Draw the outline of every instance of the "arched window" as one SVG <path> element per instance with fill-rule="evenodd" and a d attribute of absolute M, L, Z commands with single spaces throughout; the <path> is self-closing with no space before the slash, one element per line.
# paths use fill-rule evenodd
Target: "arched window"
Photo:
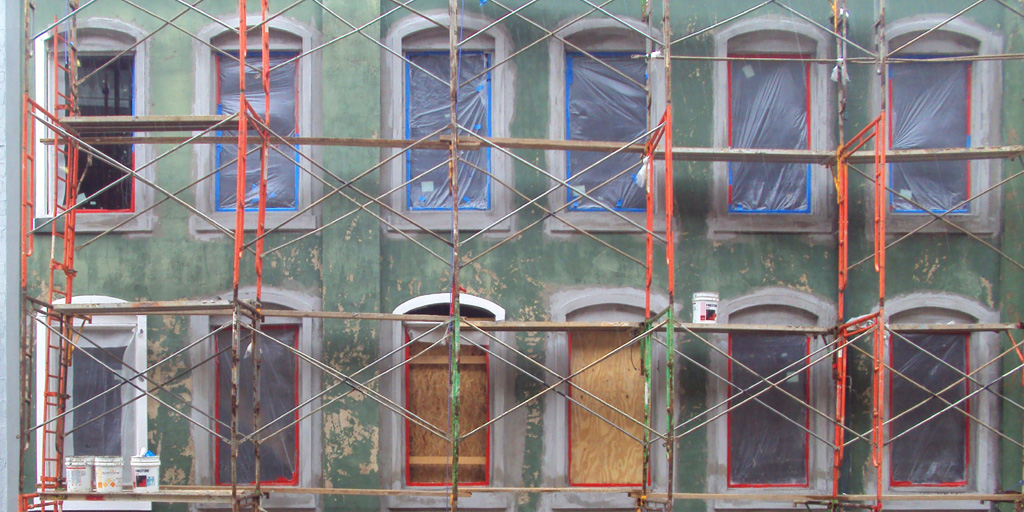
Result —
<path fill-rule="evenodd" d="M 709 425 L 710 492 L 737 494 L 787 493 L 799 489 L 812 493 L 826 492 L 831 481 L 829 473 L 832 452 L 829 445 L 832 410 L 831 361 L 823 335 L 803 332 L 774 332 L 767 329 L 762 331 L 735 333 L 716 337 L 709 369 L 709 416 L 725 413 Z M 835 325 L 835 312 L 832 305 L 812 295 L 787 289 L 769 288 L 720 303 L 718 323 L 735 324 L 822 327 Z M 724 500 L 715 503 L 717 509 L 731 508 L 732 504 Z"/>
<path fill-rule="evenodd" d="M 556 383 L 563 377 L 580 371 L 570 382 L 560 385 L 545 398 L 545 445 L 543 481 L 546 486 L 581 488 L 579 493 L 568 492 L 543 498 L 551 509 L 623 509 L 631 507 L 629 497 L 587 494 L 583 488 L 594 486 L 638 486 L 642 483 L 643 446 L 643 428 L 645 383 L 641 372 L 642 364 L 636 331 L 581 330 L 550 333 L 545 352 L 545 365 L 557 374 L 544 376 L 548 386 Z M 630 288 L 595 288 L 559 292 L 550 297 L 552 321 L 595 322 L 599 321 L 642 322 L 644 318 L 644 291 Z M 653 487 L 658 488 L 666 484 L 665 451 L 661 443 L 653 443 L 651 458 Z M 664 426 L 664 392 L 660 385 L 654 390 L 652 424 Z M 665 361 L 663 344 L 654 343 L 654 372 L 661 372 Z M 665 297 L 653 296 L 651 309 L 660 310 L 668 306 Z"/>
<path fill-rule="evenodd" d="M 260 478 L 264 485 L 279 486 L 316 487 L 321 479 L 322 430 L 318 400 L 309 401 L 320 389 L 320 370 L 297 353 L 320 359 L 322 329 L 320 319 L 266 316 L 261 325 L 260 334 L 242 330 L 239 367 L 239 410 L 238 423 L 241 436 L 253 433 L 253 341 L 255 337 L 262 356 L 260 377 L 261 427 L 263 435 L 261 439 Z M 210 337 L 190 350 L 190 359 L 199 366 L 193 371 L 193 386 L 211 390 L 207 393 L 192 393 L 193 409 L 193 418 L 225 438 L 230 437 L 230 430 L 212 419 L 230 426 L 231 417 L 230 398 L 231 338 L 230 315 L 191 316 L 189 332 L 192 340 Z M 209 457 L 197 457 L 195 463 L 196 482 L 201 485 L 230 485 L 230 444 L 215 437 L 206 430 L 193 426 L 191 430 L 196 453 L 208 453 Z M 286 309 L 314 311 L 319 308 L 319 299 L 292 291 L 263 287 L 263 310 Z M 307 509 L 316 507 L 316 497 L 277 493 L 263 504 L 266 509 Z M 251 442 L 239 444 L 238 483 L 251 483 L 254 477 L 254 452 Z M 255 290 L 247 287 L 238 293 L 242 300 L 255 299 Z"/>
<path fill-rule="evenodd" d="M 147 443 L 147 398 L 142 392 L 150 386 L 144 379 L 135 375 L 147 368 L 147 317 L 143 315 L 94 315 L 91 322 L 74 321 L 75 337 L 71 363 L 67 369 L 67 393 L 64 456 L 121 456 L 127 466 L 131 456 Z M 47 331 L 56 327 L 48 326 L 44 315 L 36 317 L 36 372 L 37 378 L 36 401 L 36 420 L 41 424 L 45 419 L 44 388 L 46 374 L 58 374 L 55 360 L 47 370 L 45 361 Z M 67 510 L 151 510 L 148 502 L 105 504 L 101 507 L 89 502 L 68 502 L 62 506 Z M 74 296 L 72 304 L 116 304 L 126 302 L 110 296 Z M 37 466 L 41 464 L 43 444 L 37 440 Z M 60 334 L 51 331 L 51 338 L 55 344 Z M 46 458 L 54 458 L 57 454 L 50 452 Z M 53 418 L 56 412 L 51 410 L 49 416 Z M 124 382 L 129 379 L 134 385 Z"/>
<path fill-rule="evenodd" d="M 406 17 L 393 25 L 386 36 L 382 65 L 382 123 L 389 138 L 415 140 L 428 136 L 433 140 L 448 135 L 449 87 L 448 16 L 446 12 Z M 467 135 L 485 137 L 507 137 L 512 111 L 514 69 L 505 61 L 511 50 L 510 38 L 503 28 L 480 16 L 465 13 L 458 18 L 463 41 L 459 51 L 459 106 L 457 116 Z M 441 149 L 413 149 L 388 163 L 384 190 L 394 190 L 387 199 L 394 209 L 414 219 L 418 226 L 392 214 L 385 217 L 397 229 L 449 229 L 452 203 L 446 162 L 450 151 Z M 510 157 L 495 149 L 484 148 L 461 151 L 458 173 L 460 228 L 470 230 L 480 229 L 499 221 L 510 208 L 511 194 L 508 187 L 513 185 Z M 491 229 L 508 230 L 511 225 L 511 219 L 504 219 Z M 381 158 L 393 157 L 399 149 L 384 149 Z"/>
<path fill-rule="evenodd" d="M 714 66 L 715 106 L 714 146 L 751 149 L 830 149 L 829 68 L 826 64 L 810 63 L 799 59 L 826 59 L 830 46 L 824 33 L 810 24 L 786 18 L 764 17 L 735 22 L 715 35 L 715 56 L 751 59 L 716 62 Z M 805 164 L 768 162 L 719 162 L 714 164 L 714 196 L 711 227 L 712 233 L 773 232 L 793 232 L 826 233 L 831 231 L 829 196 L 831 179 L 825 167 Z"/>
<path fill-rule="evenodd" d="M 442 486 L 450 479 L 450 443 L 429 429 L 448 432 L 450 376 L 446 326 L 442 323 L 408 321 L 383 323 L 381 343 L 382 360 L 382 393 L 409 411 L 411 415 L 401 414 L 383 405 L 381 411 L 381 483 L 389 488 Z M 513 386 L 507 347 L 512 339 L 507 333 L 484 333 L 470 329 L 464 324 L 461 331 L 460 431 L 465 438 L 460 443 L 460 485 L 502 486 L 513 484 L 514 458 L 523 451 L 513 433 L 521 428 L 522 411 L 484 427 L 492 418 L 511 407 Z M 450 293 L 439 293 L 415 297 L 397 306 L 393 313 L 447 316 L 450 312 Z M 500 321 L 505 319 L 505 310 L 493 302 L 473 295 L 460 294 L 460 314 L 469 321 L 478 320 Z M 460 505 L 470 509 L 503 509 L 512 505 L 507 496 L 480 493 L 460 500 Z M 444 507 L 446 500 L 435 498 L 388 498 L 384 502 L 385 509 L 426 508 Z"/>
<path fill-rule="evenodd" d="M 270 99 L 271 131 L 283 137 L 312 136 L 314 129 L 314 105 L 319 105 L 319 53 L 309 53 L 318 38 L 316 30 L 282 16 L 270 20 Z M 197 67 L 195 113 L 201 115 L 230 115 L 238 112 L 239 90 L 238 84 L 239 62 L 238 36 L 219 23 L 200 30 L 198 37 L 213 46 L 196 45 Z M 318 173 L 316 166 L 302 155 L 317 159 L 318 148 L 297 146 L 297 152 L 285 144 L 273 144 L 268 155 L 267 227 L 275 227 L 304 210 L 320 192 L 320 184 L 312 175 Z M 196 166 L 196 179 L 212 175 L 196 184 L 197 207 L 223 226 L 233 222 L 236 205 L 237 163 L 237 146 L 229 144 L 195 146 L 200 165 Z M 262 57 L 258 32 L 254 31 L 248 36 L 246 99 L 261 116 L 265 107 L 260 72 Z M 251 144 L 247 162 L 245 206 L 248 211 L 258 208 L 258 190 L 260 163 L 258 144 Z M 280 226 L 287 230 L 315 229 L 317 220 L 315 207 Z M 194 215 L 190 222 L 194 230 L 205 232 L 217 229 Z M 234 135 L 237 122 L 231 122 L 218 132 L 222 135 Z M 256 215 L 247 215 L 245 229 L 256 229 Z M 237 28 L 239 21 L 235 18 L 223 20 L 225 25 Z M 253 26 L 261 20 L 252 15 L 248 21 Z M 257 142 L 259 135 L 250 130 L 249 137 Z"/>
<path fill-rule="evenodd" d="M 577 20 L 556 33 L 563 39 L 552 38 L 549 42 L 549 137 L 555 139 L 645 143 L 644 134 L 656 125 L 665 109 L 663 60 L 653 60 L 649 66 L 644 52 L 660 43 L 660 35 L 638 20 L 624 18 L 619 20 L 601 19 Z M 611 156 L 607 153 L 580 151 L 548 151 L 548 167 L 558 179 L 567 181 L 570 186 L 565 187 L 552 180 L 551 185 L 560 188 L 549 196 L 551 210 L 563 209 L 557 214 L 578 227 L 602 231 L 636 231 L 645 224 L 646 196 L 642 155 L 622 152 Z M 549 218 L 545 226 L 554 233 L 575 231 L 557 218 Z M 657 164 L 652 184 L 657 198 L 663 181 L 663 167 Z M 649 112 L 647 103 L 648 87 L 653 97 Z M 656 229 L 663 229 L 663 220 L 656 216 Z M 616 211 L 619 215 L 609 213 L 608 209 Z M 661 210 L 660 202 L 654 208 Z"/>
<path fill-rule="evenodd" d="M 940 58 L 997 54 L 1003 49 L 1002 37 L 965 19 L 956 19 L 927 34 L 922 35 L 947 19 L 943 14 L 891 22 L 886 31 L 892 62 L 889 66 L 888 95 L 889 104 L 890 144 L 891 149 L 924 149 L 992 146 L 999 144 L 1001 116 L 988 114 L 1001 110 L 1002 66 L 1001 61 L 932 61 Z M 1001 163 L 997 160 L 906 162 L 889 164 L 889 185 L 893 191 L 886 195 L 890 213 L 887 229 L 898 232 L 914 230 L 935 217 L 926 212 L 943 213 L 950 210 L 949 220 L 974 233 L 995 233 L 999 231 L 1000 193 L 991 193 L 970 199 L 996 183 Z M 931 232 L 959 232 L 956 228 L 937 220 L 924 229 Z"/>
<path fill-rule="evenodd" d="M 110 18 L 86 18 L 78 21 L 77 38 L 78 76 L 82 82 L 78 87 L 78 106 L 81 116 L 143 116 L 149 114 L 149 42 L 144 39 L 146 32 L 128 23 Z M 79 194 L 76 201 L 81 203 L 76 229 L 81 232 L 101 231 L 122 224 L 118 232 L 137 232 L 151 230 L 155 219 L 151 211 L 135 216 L 136 212 L 146 210 L 153 202 L 153 189 L 131 176 L 127 177 L 121 169 L 82 150 L 78 154 Z M 52 174 L 54 154 L 51 147 L 42 143 L 42 139 L 51 137 L 52 133 L 40 125 L 36 151 L 39 159 L 36 166 L 37 178 L 37 216 L 53 216 L 54 183 Z M 152 145 L 102 144 L 94 147 L 124 167 L 138 172 L 144 179 L 153 180 L 156 175 Z M 53 38 L 42 38 L 36 41 L 36 98 L 52 110 L 54 80 L 52 76 Z M 66 55 L 63 48 L 57 48 L 61 59 Z M 68 86 L 60 83 L 62 91 Z"/>
<path fill-rule="evenodd" d="M 890 493 L 953 492 L 995 492 L 998 436 L 989 429 L 998 429 L 998 393 L 999 367 L 989 363 L 999 354 L 998 334 L 954 329 L 956 324 L 997 323 L 1000 316 L 973 300 L 948 294 L 915 293 L 887 300 L 888 323 L 895 326 L 951 324 L 949 331 L 891 331 L 888 338 L 886 363 L 889 367 L 888 390 L 886 474 L 881 477 Z M 936 502 L 930 505 L 936 509 L 986 508 L 981 505 L 964 502 Z"/>

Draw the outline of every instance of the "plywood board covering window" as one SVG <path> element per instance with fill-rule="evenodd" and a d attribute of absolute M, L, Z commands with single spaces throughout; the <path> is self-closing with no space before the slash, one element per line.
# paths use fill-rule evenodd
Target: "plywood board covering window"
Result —
<path fill-rule="evenodd" d="M 621 431 L 641 439 L 643 427 L 630 419 L 643 420 L 644 381 L 642 376 L 641 357 L 638 344 L 633 344 L 571 378 L 570 396 L 581 405 L 574 403 L 570 406 L 569 422 L 570 436 L 569 459 L 569 480 L 572 485 L 639 485 L 642 481 L 643 446 Z M 632 336 L 624 332 L 573 332 L 569 338 L 570 372 L 574 373 L 606 355 L 631 340 Z M 584 393 L 581 389 L 603 400 L 622 413 L 616 411 Z"/>
<path fill-rule="evenodd" d="M 407 357 L 411 360 L 407 368 L 407 405 L 411 413 L 443 431 L 449 431 L 449 346 L 418 342 L 411 345 L 407 351 Z M 406 421 L 408 478 L 408 485 L 442 485 L 450 480 L 451 462 L 451 446 L 449 442 L 412 422 Z M 460 430 L 463 435 L 483 425 L 489 418 L 488 359 L 485 350 L 465 343 L 461 344 L 460 391 Z M 471 484 L 487 484 L 489 480 L 489 429 L 483 429 L 460 442 L 459 482 Z"/>

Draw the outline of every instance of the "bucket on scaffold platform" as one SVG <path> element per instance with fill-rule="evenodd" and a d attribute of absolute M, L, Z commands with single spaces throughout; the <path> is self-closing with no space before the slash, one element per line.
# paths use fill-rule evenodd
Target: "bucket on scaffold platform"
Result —
<path fill-rule="evenodd" d="M 717 314 L 719 302 L 719 294 L 714 292 L 699 292 L 693 294 L 693 323 L 717 323 Z"/>
<path fill-rule="evenodd" d="M 139 493 L 151 493 L 159 491 L 159 482 L 160 458 L 149 451 L 147 455 L 131 457 L 131 464 L 133 479 L 134 492 Z"/>
<path fill-rule="evenodd" d="M 97 456 L 95 459 L 95 490 L 99 493 L 116 493 L 122 491 L 122 476 L 124 463 L 122 456 Z"/>
<path fill-rule="evenodd" d="M 90 456 L 69 456 L 65 458 L 65 469 L 67 484 L 67 491 L 72 492 L 91 492 L 93 488 L 94 470 L 94 458 Z"/>

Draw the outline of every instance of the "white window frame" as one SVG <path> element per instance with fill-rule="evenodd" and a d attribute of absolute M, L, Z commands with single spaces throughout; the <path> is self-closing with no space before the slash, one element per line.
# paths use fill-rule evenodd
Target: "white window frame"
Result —
<path fill-rule="evenodd" d="M 967 19 L 957 18 L 947 22 L 948 16 L 943 14 L 932 14 L 923 16 L 903 19 L 887 24 L 886 31 L 890 51 L 894 50 L 926 31 L 944 23 L 942 27 L 894 55 L 893 59 L 913 55 L 994 55 L 1002 52 L 1004 37 Z M 970 85 L 970 139 L 972 148 L 998 145 L 1001 140 L 1001 115 L 990 115 L 1001 111 L 1002 99 L 1002 62 L 997 60 L 971 61 Z M 970 213 L 949 213 L 945 218 L 974 234 L 994 235 L 1000 232 L 1001 191 L 994 190 L 970 202 Z M 1002 160 L 975 160 L 970 162 L 970 193 L 974 195 L 996 184 L 1001 176 Z M 885 207 L 888 211 L 886 225 L 889 233 L 904 233 L 914 230 L 936 217 L 928 213 L 898 213 L 890 210 L 890 192 L 885 192 Z M 937 219 L 919 232 L 928 233 L 963 233 L 959 230 Z M 879 85 L 876 81 L 872 89 L 874 104 L 880 105 Z M 871 218 L 872 212 L 866 212 L 866 218 Z"/>
<path fill-rule="evenodd" d="M 831 172 L 823 165 L 810 165 L 810 213 L 746 213 L 730 212 L 728 202 L 729 162 L 713 162 L 712 207 L 709 214 L 709 234 L 713 237 L 728 238 L 747 233 L 784 233 L 827 234 L 833 231 L 834 189 Z M 816 59 L 828 59 L 832 40 L 821 30 L 806 22 L 779 16 L 764 16 L 736 21 L 714 34 L 715 57 L 727 57 L 732 53 L 751 53 L 810 54 Z M 831 120 L 834 116 L 831 106 L 830 65 L 811 62 L 809 70 L 811 120 L 810 145 L 812 150 L 834 150 Z M 729 61 L 718 61 L 713 64 L 714 114 L 714 148 L 729 148 L 729 107 L 730 95 L 728 77 Z"/>
<path fill-rule="evenodd" d="M 744 495 L 791 494 L 795 491 L 811 494 L 826 494 L 830 492 L 833 450 L 812 436 L 808 436 L 808 487 L 800 488 L 789 486 L 767 487 L 729 487 L 727 470 L 728 440 L 727 415 L 708 424 L 709 465 L 708 476 L 708 493 L 737 495 L 737 500 L 722 499 L 708 502 L 708 510 L 788 510 L 793 507 L 778 502 L 760 501 L 742 499 Z M 830 327 L 836 324 L 835 307 L 829 302 L 807 293 L 781 288 L 767 288 L 720 302 L 719 324 L 743 324 Z M 810 335 L 810 361 L 818 361 L 809 368 L 809 405 L 819 411 L 828 412 L 834 409 L 834 389 L 830 357 L 826 357 L 825 342 L 821 336 Z M 725 410 L 727 406 L 722 404 L 729 396 L 729 384 L 710 374 L 708 378 L 708 415 L 713 416 Z M 831 439 L 833 423 L 810 411 L 809 416 L 809 430 L 825 439 Z M 725 377 L 729 374 L 729 361 L 717 351 L 712 351 L 709 368 L 718 375 Z M 725 353 L 729 352 L 729 336 L 724 334 L 713 337 L 715 347 Z"/>
<path fill-rule="evenodd" d="M 79 55 L 114 56 L 142 40 L 128 55 L 133 55 L 133 109 L 136 116 L 150 115 L 150 78 L 149 63 L 150 41 L 145 39 L 147 32 L 127 22 L 110 18 L 84 18 L 77 21 L 77 49 Z M 35 120 L 38 138 L 35 142 L 36 164 L 35 172 L 36 184 L 36 224 L 54 216 L 53 198 L 55 185 L 52 174 L 55 165 L 52 145 L 43 143 L 42 139 L 53 138 L 54 132 Z M 131 212 L 94 212 L 81 208 L 76 218 L 76 231 L 84 233 L 100 232 L 114 227 L 153 205 L 155 189 L 132 176 L 135 210 Z M 52 71 L 53 35 L 35 40 L 35 98 L 49 110 L 53 110 Z M 155 183 L 157 164 L 150 164 L 155 157 L 155 146 L 151 144 L 134 144 L 135 171 L 143 178 Z M 156 220 L 154 212 L 150 210 L 135 217 L 115 230 L 120 233 L 151 232 Z M 135 133 L 136 136 L 145 137 L 149 133 Z"/>
<path fill-rule="evenodd" d="M 310 26 L 279 15 L 269 22 L 271 51 L 292 51 L 303 56 L 295 62 L 298 68 L 297 90 L 298 128 L 300 137 L 315 137 L 320 127 L 320 103 L 321 93 L 319 52 L 306 54 L 319 43 L 320 34 Z M 313 161 L 301 156 L 297 158 L 298 186 L 296 193 L 296 210 L 266 212 L 266 229 L 278 228 L 283 231 L 303 231 L 315 229 L 319 223 L 319 206 L 299 214 L 295 219 L 282 225 L 285 221 L 308 207 L 322 193 L 322 182 L 310 174 L 321 174 L 315 162 L 320 162 L 321 148 L 317 146 L 298 146 L 301 153 L 310 157 Z M 194 115 L 214 115 L 217 108 L 217 55 L 223 55 L 198 41 L 193 41 L 196 68 L 195 93 L 192 111 Z M 235 211 L 217 211 L 215 177 L 211 176 L 195 185 L 196 208 L 223 226 L 234 229 Z M 239 51 L 238 38 L 220 24 L 212 24 L 199 31 L 196 38 L 227 52 Z M 199 179 L 216 168 L 216 146 L 211 144 L 193 145 L 193 179 Z M 220 231 L 204 219 L 194 214 L 189 217 L 190 232 L 203 238 L 223 236 Z M 261 41 L 257 31 L 249 34 L 247 50 L 250 56 L 261 52 Z M 244 230 L 251 231 L 257 229 L 257 213 L 246 209 Z M 236 17 L 222 18 L 224 25 L 238 28 L 240 19 Z M 259 16 L 251 15 L 246 18 L 250 27 L 262 22 Z M 224 126 L 224 131 L 237 129 L 237 122 L 231 122 Z M 250 131 L 249 137 L 258 139 L 258 135 Z"/>
<path fill-rule="evenodd" d="M 321 487 L 323 479 L 323 434 L 322 413 L 316 410 L 322 401 L 318 399 L 299 408 L 299 443 L 298 454 L 299 477 L 297 486 L 264 485 L 272 494 L 262 502 L 263 509 L 272 510 L 304 510 L 322 508 L 322 498 L 316 495 L 273 493 L 273 487 Z M 215 443 L 219 442 L 207 431 L 192 424 L 189 429 L 196 454 L 211 454 L 205 457 L 194 457 L 193 470 L 196 485 L 216 485 Z M 298 325 L 298 350 L 317 360 L 321 360 L 322 344 L 322 323 L 320 319 L 307 317 L 299 318 L 267 317 L 262 325 Z M 192 372 L 193 389 L 215 390 L 217 385 L 216 364 L 211 358 L 216 352 L 214 337 L 210 337 L 189 351 L 190 362 L 194 365 L 206 361 Z M 302 293 L 263 286 L 262 297 L 264 309 L 277 308 L 305 311 L 319 311 L 321 300 Z M 321 390 L 321 371 L 300 360 L 297 376 L 299 380 L 298 403 L 303 403 Z M 215 424 L 210 418 L 195 411 L 202 411 L 213 417 L 217 415 L 214 393 L 192 393 L 192 418 L 195 422 L 214 430 Z M 190 339 L 197 340 L 208 335 L 219 326 L 230 321 L 230 315 L 204 316 L 190 316 L 189 333 Z M 231 509 L 231 503 L 204 503 L 191 505 L 192 509 L 198 511 Z M 255 288 L 247 287 L 238 291 L 241 300 L 255 299 Z M 213 298 L 217 300 L 231 300 L 231 292 Z"/>
<path fill-rule="evenodd" d="M 581 50 L 588 52 L 616 52 L 645 54 L 647 37 L 659 42 L 662 37 L 659 31 L 651 29 L 641 21 L 629 18 L 620 18 L 621 22 L 610 19 L 586 19 L 560 24 L 563 28 L 556 31 L 557 35 L 572 44 L 567 44 L 560 39 L 552 38 L 548 41 L 549 64 L 549 83 L 548 106 L 549 110 L 548 137 L 553 140 L 566 140 L 566 55 Z M 646 226 L 646 212 L 617 211 L 618 215 L 603 209 L 598 211 L 574 211 L 564 207 L 569 198 L 569 190 L 553 179 L 547 178 L 548 187 L 559 187 L 547 196 L 547 208 L 552 211 L 563 208 L 556 216 L 589 231 L 639 233 L 643 231 L 621 217 L 628 218 L 641 227 Z M 657 124 L 666 107 L 664 66 L 662 59 L 653 59 L 648 70 L 652 101 L 649 114 L 652 126 Z M 655 200 L 654 209 L 654 230 L 660 233 L 665 231 L 664 204 L 664 162 L 655 160 L 654 176 L 650 178 Z M 567 151 L 545 151 L 548 172 L 562 180 L 568 179 Z M 553 217 L 545 219 L 545 230 L 551 234 L 566 234 L 579 233 L 575 229 Z"/>
<path fill-rule="evenodd" d="M 920 292 L 899 296 L 886 301 L 887 324 L 999 323 L 1000 313 L 988 309 L 973 299 L 953 294 Z M 884 452 L 883 490 L 887 494 L 995 493 L 998 485 L 999 438 L 988 429 L 979 426 L 975 421 L 968 419 L 968 451 L 970 455 L 967 465 L 967 484 L 961 487 L 909 486 L 890 486 L 891 450 L 888 443 Z M 994 359 L 999 353 L 999 334 L 992 332 L 968 332 L 968 375 L 974 369 Z M 952 500 L 926 501 L 888 501 L 885 508 L 898 510 L 959 511 L 967 510 L 990 511 L 990 504 L 973 501 Z M 999 399 L 991 393 L 979 392 L 968 400 L 971 415 L 998 429 Z M 999 365 L 989 365 L 971 377 L 985 383 L 996 381 L 1000 374 Z M 891 335 L 886 335 L 886 365 L 890 360 Z M 968 381 L 968 394 L 977 391 L 978 385 Z M 886 393 L 891 387 L 891 372 L 887 372 Z M 873 482 L 877 474 L 872 466 L 870 479 L 866 478 L 865 482 Z M 992 386 L 997 393 L 1001 391 L 1001 382 Z M 892 433 L 887 427 L 885 440 L 887 444 Z M 891 413 L 886 409 L 886 422 Z M 864 489 L 869 493 L 874 490 Z"/>
<path fill-rule="evenodd" d="M 85 337 L 102 347 L 106 346 L 102 338 L 92 338 L 89 331 L 106 330 L 135 331 L 134 341 L 130 342 L 122 360 L 136 371 L 144 371 L 147 367 L 147 344 L 148 328 L 146 315 L 96 315 L 90 322 L 83 325 L 81 320 L 75 322 L 75 328 L 83 334 L 77 345 L 83 348 L 95 348 Z M 130 457 L 137 454 L 139 447 L 147 443 L 148 399 L 139 389 L 126 383 L 120 385 L 123 403 L 129 403 L 122 408 L 122 454 L 125 475 L 130 475 Z M 35 403 L 37 424 L 41 424 L 46 420 L 42 398 L 46 383 L 46 361 L 42 354 L 47 354 L 45 316 L 37 315 L 35 324 L 36 353 L 40 355 L 35 361 L 36 383 Z M 99 501 L 64 501 L 63 506 L 64 510 L 122 510 L 145 511 L 151 510 L 151 503 L 147 501 Z M 85 295 L 72 297 L 72 304 L 124 304 L 124 300 L 103 296 Z M 42 430 L 37 430 L 36 435 L 36 473 L 41 472 L 42 446 L 40 439 Z M 148 389 L 148 384 L 142 376 L 132 379 L 135 384 L 144 389 Z M 73 395 L 71 376 L 74 368 L 70 368 L 68 376 L 68 394 Z M 122 371 L 121 376 L 134 375 L 126 366 Z M 74 412 L 68 415 L 66 428 L 72 424 Z M 55 304 L 65 304 L 64 299 L 58 299 Z M 69 409 L 75 405 L 73 401 L 69 400 Z M 56 368 L 56 362 L 51 362 L 51 367 Z M 54 339 L 59 335 L 52 333 Z"/>
<path fill-rule="evenodd" d="M 426 11 L 420 16 L 411 15 L 393 24 L 384 39 L 386 50 L 382 50 L 382 119 L 382 132 L 390 139 L 405 139 L 405 60 L 399 56 L 411 51 L 449 50 L 448 29 L 449 17 L 447 11 Z M 481 51 L 490 54 L 491 112 L 491 138 L 509 137 L 509 125 L 512 117 L 516 73 L 513 61 L 505 62 L 512 50 L 511 38 L 504 28 L 489 19 L 470 13 L 460 14 L 458 22 L 462 28 L 464 40 L 484 29 L 461 48 L 466 51 Z M 451 230 L 451 209 L 439 211 L 410 210 L 407 206 L 407 186 L 399 186 L 406 181 L 406 157 L 400 148 L 381 149 L 381 160 L 386 162 L 383 167 L 382 192 L 397 189 L 382 200 L 394 210 L 415 221 L 419 227 L 391 211 L 382 211 L 383 216 L 390 225 L 386 228 L 393 236 L 400 236 L 395 231 L 422 231 L 421 227 L 433 231 Z M 512 194 L 508 187 L 514 186 L 512 158 L 497 148 L 490 148 L 490 166 L 493 177 L 489 180 L 491 201 L 490 210 L 459 210 L 459 230 L 478 231 L 496 223 L 488 232 L 508 232 L 514 225 L 513 217 L 502 219 L 511 210 Z"/>
<path fill-rule="evenodd" d="M 557 292 L 550 297 L 551 318 L 554 322 L 577 321 L 617 321 L 640 322 L 644 320 L 645 294 L 643 290 L 631 288 L 588 288 Z M 569 467 L 568 453 L 570 444 L 568 427 L 569 402 L 564 396 L 555 394 L 553 389 L 544 400 L 544 449 L 541 479 L 545 487 L 569 488 Z M 632 510 L 636 508 L 636 499 L 624 495 L 587 493 L 587 486 L 579 486 L 580 491 L 542 495 L 539 509 L 572 511 L 612 509 L 617 510 Z M 568 332 L 549 332 L 545 353 L 546 366 L 561 375 L 569 375 L 570 364 Z M 664 493 L 667 488 L 667 452 L 663 442 L 652 443 L 651 456 L 651 490 Z M 666 425 L 665 388 L 656 385 L 652 399 L 652 425 Z M 653 366 L 657 376 L 663 373 L 665 365 L 665 348 L 660 342 L 654 342 Z M 651 295 L 651 313 L 663 310 L 670 304 L 665 296 Z M 556 384 L 560 379 L 547 373 L 544 378 L 547 386 Z M 560 393 L 569 394 L 569 384 L 564 383 L 556 388 Z M 658 382 L 660 377 L 655 376 L 653 381 Z"/>
<path fill-rule="evenodd" d="M 490 469 L 490 482 L 485 487 L 506 487 L 519 485 L 519 475 L 523 460 L 526 416 L 526 408 L 520 408 L 505 418 L 490 425 Z M 403 417 L 382 405 L 380 416 L 381 441 L 379 458 L 381 487 L 387 489 L 424 489 L 424 486 L 407 486 L 406 463 L 406 423 Z M 515 355 L 499 343 L 488 340 L 488 376 L 490 407 L 489 418 L 493 419 L 514 405 L 515 371 L 500 359 L 514 361 Z M 380 362 L 381 373 L 406 364 L 405 350 L 398 350 L 405 342 L 403 322 L 382 322 L 380 343 L 381 357 L 391 354 Z M 403 496 L 387 496 L 382 498 L 381 508 L 385 511 L 409 511 L 429 509 L 443 510 L 448 504 L 447 497 Z M 514 497 L 503 493 L 473 493 L 470 497 L 459 498 L 459 508 L 469 510 L 512 510 L 515 503 Z M 380 379 L 381 394 L 399 404 L 404 404 L 406 399 L 405 371 L 391 370 Z M 393 314 L 407 314 L 422 307 L 450 303 L 450 293 L 436 293 L 416 297 L 402 303 L 393 310 Z M 493 302 L 464 292 L 460 297 L 460 305 L 477 307 L 492 313 L 497 321 L 505 321 L 505 309 Z M 507 332 L 490 332 L 494 337 L 509 345 L 515 342 L 514 336 Z M 480 486 L 466 485 L 469 490 Z"/>

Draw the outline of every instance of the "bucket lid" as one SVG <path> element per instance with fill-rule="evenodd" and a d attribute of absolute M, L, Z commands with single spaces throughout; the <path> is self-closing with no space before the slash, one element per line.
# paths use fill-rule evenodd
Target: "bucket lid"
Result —
<path fill-rule="evenodd" d="M 98 467 L 99 465 L 105 466 L 122 465 L 124 460 L 119 456 L 96 456 L 95 459 L 95 463 Z"/>
<path fill-rule="evenodd" d="M 159 464 L 160 458 L 154 455 L 155 456 L 131 456 L 131 464 Z"/>

